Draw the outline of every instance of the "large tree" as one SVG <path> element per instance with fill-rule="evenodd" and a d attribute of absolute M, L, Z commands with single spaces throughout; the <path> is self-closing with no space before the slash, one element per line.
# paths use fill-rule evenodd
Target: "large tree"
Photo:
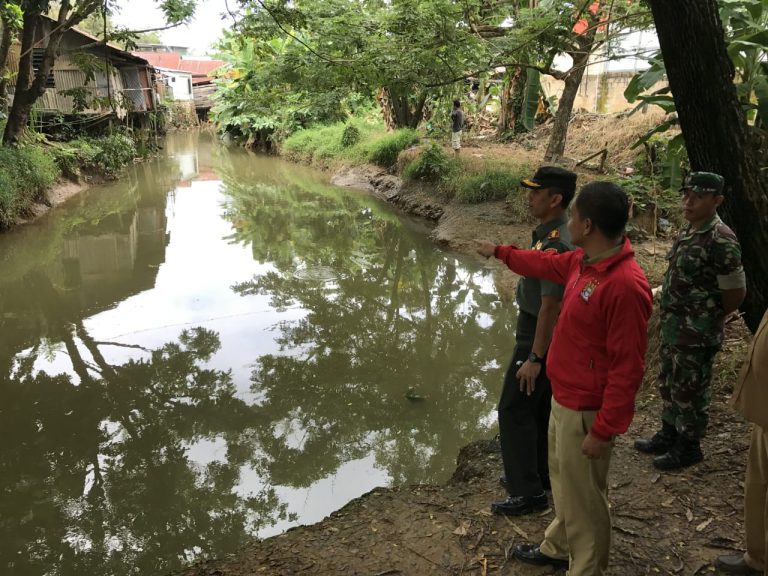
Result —
<path fill-rule="evenodd" d="M 15 3 L 8 2 L 4 3 L 0 3 L 0 120 L 4 119 L 7 115 L 7 98 L 8 68 L 7 63 L 12 43 L 15 39 L 22 25 L 22 13 L 20 7 Z"/>
<path fill-rule="evenodd" d="M 761 168 L 759 144 L 740 103 L 734 83 L 734 68 L 727 52 L 723 28 L 716 0 L 647 0 L 652 10 L 669 81 L 692 169 L 717 172 L 725 177 L 727 184 L 726 200 L 722 210 L 723 217 L 733 228 L 741 242 L 747 277 L 748 295 L 743 307 L 747 324 L 754 332 L 768 304 L 768 259 L 764 257 L 768 242 L 768 184 Z"/>

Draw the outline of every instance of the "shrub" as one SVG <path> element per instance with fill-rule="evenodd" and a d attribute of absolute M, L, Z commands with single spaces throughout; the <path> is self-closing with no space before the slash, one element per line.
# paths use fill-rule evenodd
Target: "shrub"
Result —
<path fill-rule="evenodd" d="M 92 159 L 97 167 L 103 170 L 106 175 L 114 177 L 125 166 L 131 162 L 138 155 L 134 141 L 129 137 L 123 134 L 114 134 L 112 135 L 96 139 L 91 143 L 99 150 Z"/>
<path fill-rule="evenodd" d="M 44 200 L 46 191 L 54 184 L 59 175 L 59 170 L 53 157 L 41 148 L 29 145 L 22 147 L 0 147 L 0 227 L 7 228 L 14 222 L 17 217 L 24 214 L 30 207 L 33 202 Z"/>
<path fill-rule="evenodd" d="M 343 147 L 347 148 L 356 144 L 360 141 L 361 137 L 360 130 L 355 125 L 350 123 L 344 129 L 342 136 L 341 142 Z"/>
<path fill-rule="evenodd" d="M 488 169 L 478 174 L 462 178 L 457 185 L 455 195 L 456 200 L 463 203 L 478 203 L 491 200 L 498 200 L 506 198 L 508 194 L 517 190 L 519 186 L 520 176 L 512 172 L 498 169 Z"/>
<path fill-rule="evenodd" d="M 328 164 L 328 160 L 352 159 L 356 161 L 364 162 L 369 160 L 370 140 L 383 131 L 383 125 L 379 122 L 373 122 L 367 119 L 353 117 L 347 122 L 339 122 L 329 125 L 316 126 L 296 131 L 285 139 L 281 145 L 281 151 L 283 155 L 292 160 L 310 163 L 317 163 Z M 350 143 L 351 134 L 356 131 L 359 135 L 359 139 L 355 144 Z"/>
<path fill-rule="evenodd" d="M 449 157 L 440 145 L 432 143 L 420 156 L 408 164 L 403 171 L 403 177 L 409 179 L 418 179 L 430 182 L 438 182 L 449 177 L 453 171 L 454 165 Z"/>
<path fill-rule="evenodd" d="M 10 174 L 5 171 L 2 161 L 0 161 L 0 229 L 6 229 L 11 226 L 18 212 L 16 208 L 17 198 L 16 191 L 13 180 Z"/>
<path fill-rule="evenodd" d="M 401 129 L 389 134 L 370 144 L 368 155 L 369 160 L 383 167 L 391 167 L 396 163 L 399 153 L 419 141 L 418 133 L 413 129 Z"/>
<path fill-rule="evenodd" d="M 344 148 L 342 142 L 343 138 L 344 124 L 339 123 L 331 125 L 298 131 L 289 137 L 283 144 L 283 153 L 292 159 L 310 163 L 314 160 L 320 160 L 340 156 Z"/>
<path fill-rule="evenodd" d="M 60 174 L 60 171 L 57 166 L 54 157 L 41 148 L 34 146 L 27 146 L 19 149 L 18 148 L 17 164 L 16 168 L 21 179 L 20 185 L 30 197 L 31 200 L 43 200 L 47 191 L 53 186 Z"/>

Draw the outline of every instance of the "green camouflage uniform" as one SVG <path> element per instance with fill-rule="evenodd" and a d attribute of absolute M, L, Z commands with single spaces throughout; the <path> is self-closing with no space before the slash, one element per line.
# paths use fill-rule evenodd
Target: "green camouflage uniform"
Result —
<path fill-rule="evenodd" d="M 722 290 L 738 289 L 745 286 L 741 257 L 741 249 L 735 234 L 716 216 L 694 231 L 689 225 L 681 231 L 667 257 L 669 266 L 664 278 L 661 299 L 660 393 L 664 403 L 661 420 L 676 427 L 679 433 L 692 439 L 702 438 L 706 431 L 710 398 L 710 382 L 714 357 L 721 347 L 723 336 L 724 311 L 722 304 Z"/>

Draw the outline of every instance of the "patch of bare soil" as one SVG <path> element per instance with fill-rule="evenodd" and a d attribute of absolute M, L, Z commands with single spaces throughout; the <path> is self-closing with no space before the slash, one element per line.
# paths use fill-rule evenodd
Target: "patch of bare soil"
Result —
<path fill-rule="evenodd" d="M 491 515 L 489 504 L 506 496 L 498 481 L 502 470 L 498 440 L 486 438 L 463 448 L 458 456 L 456 473 L 444 487 L 423 485 L 376 489 L 353 501 L 318 524 L 294 528 L 281 535 L 251 544 L 236 554 L 180 571 L 179 576 L 311 575 L 509 575 L 534 576 L 557 573 L 546 567 L 529 567 L 511 558 L 512 547 L 519 542 L 539 542 L 554 512 L 514 518 Z M 682 472 L 661 474 L 652 467 L 651 458 L 632 449 L 633 440 L 653 433 L 659 424 L 660 401 L 655 388 L 657 341 L 651 336 L 647 360 L 648 370 L 643 389 L 638 397 L 635 421 L 627 434 L 616 441 L 609 482 L 614 535 L 609 574 L 616 576 L 664 575 L 689 576 L 713 572 L 712 561 L 719 554 L 743 546 L 743 481 L 748 443 L 747 426 L 726 404 L 748 340 L 747 330 L 741 321 L 728 325 L 726 344 L 716 363 L 709 435 L 703 442 L 706 461 Z M 480 236 L 500 243 L 528 244 L 532 223 L 517 221 L 514 208 L 502 201 L 470 206 L 444 202 L 420 188 L 404 188 L 396 177 L 373 166 L 340 174 L 333 182 L 366 189 L 409 213 L 418 214 L 434 221 L 433 240 L 464 253 L 474 253 L 471 240 Z M 661 284 L 669 241 L 635 242 L 636 255 L 652 286 Z M 492 259 L 497 288 L 504 298 L 512 300 L 517 276 Z M 471 146 L 461 152 L 481 161 L 511 152 L 509 145 L 490 145 L 479 150 Z M 589 118 L 604 132 L 603 120 Z M 655 316 L 648 331 L 653 335 Z"/>

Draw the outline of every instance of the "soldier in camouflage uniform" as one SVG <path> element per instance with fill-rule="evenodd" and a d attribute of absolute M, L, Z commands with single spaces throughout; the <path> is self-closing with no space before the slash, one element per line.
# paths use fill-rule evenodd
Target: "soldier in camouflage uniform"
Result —
<path fill-rule="evenodd" d="M 681 230 L 668 256 L 669 264 L 662 287 L 660 314 L 661 337 L 659 387 L 663 402 L 662 427 L 652 438 L 637 440 L 634 447 L 639 451 L 658 455 L 652 464 L 662 470 L 673 470 L 689 466 L 704 460 L 699 441 L 706 432 L 710 399 L 710 384 L 713 361 L 722 344 L 724 322 L 727 315 L 736 310 L 743 300 L 746 292 L 740 245 L 734 233 L 717 215 L 717 209 L 723 201 L 724 178 L 714 173 L 698 172 L 691 174 L 681 189 L 683 214 L 689 224 Z"/>

